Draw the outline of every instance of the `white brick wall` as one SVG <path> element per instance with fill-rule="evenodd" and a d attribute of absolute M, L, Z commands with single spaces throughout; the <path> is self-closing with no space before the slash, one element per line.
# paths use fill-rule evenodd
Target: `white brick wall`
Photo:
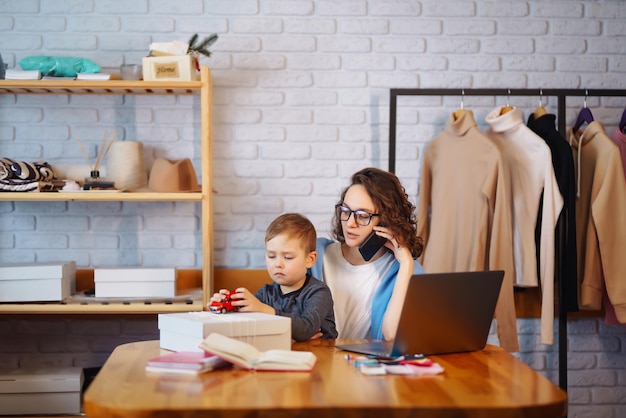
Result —
<path fill-rule="evenodd" d="M 350 174 L 368 164 L 387 169 L 390 87 L 488 88 L 624 88 L 626 84 L 626 2 L 605 0 L 554 1 L 314 0 L 197 0 L 172 3 L 164 0 L 3 0 L 0 9 L 0 53 L 10 68 L 28 55 L 82 56 L 111 67 L 140 61 L 150 42 L 189 38 L 194 32 L 220 34 L 211 58 L 202 61 L 212 68 L 214 80 L 214 131 L 215 217 L 215 265 L 232 268 L 263 268 L 262 235 L 269 221 L 283 211 L 299 211 L 312 218 L 321 236 L 328 233 L 332 206 Z M 82 268 L 111 265 L 175 266 L 182 268 L 201 268 L 199 205 L 191 203 L 74 203 L 0 202 L 0 262 L 76 260 Z M 93 160 L 104 130 L 117 131 L 120 139 L 144 141 L 148 164 L 159 156 L 174 158 L 190 157 L 200 167 L 198 98 L 168 97 L 0 96 L 0 155 L 30 160 L 45 159 L 53 163 L 82 164 L 85 160 L 71 132 L 78 130 Z M 0 366 L 24 366 L 35 362 L 92 366 L 100 364 L 117 343 L 157 337 L 155 320 L 121 319 L 1 317 L 0 322 Z M 626 416 L 626 371 L 623 327 L 607 326 L 599 318 L 569 321 L 570 417 Z M 401 98 L 398 111 L 398 145 L 396 170 L 413 198 L 417 199 L 418 163 L 423 145 L 440 131 L 448 115 L 460 105 L 460 97 Z M 538 345 L 538 320 L 519 320 L 522 351 L 519 357 L 557 383 L 557 348 Z M 626 98 L 588 98 L 588 105 L 609 130 L 617 124 L 626 104 Z M 506 101 L 506 97 L 465 97 L 464 107 L 473 109 L 480 124 L 489 110 Z M 537 105 L 537 97 L 516 97 L 509 100 L 527 114 Z M 568 120 L 573 120 L 582 104 L 582 98 L 569 99 Z M 549 112 L 557 109 L 554 98 L 543 98 Z"/>

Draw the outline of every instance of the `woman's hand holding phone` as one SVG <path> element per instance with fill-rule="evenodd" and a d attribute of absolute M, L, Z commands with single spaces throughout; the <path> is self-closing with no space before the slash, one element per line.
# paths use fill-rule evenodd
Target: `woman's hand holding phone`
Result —
<path fill-rule="evenodd" d="M 373 257 L 385 244 L 388 240 L 381 236 L 377 235 L 376 231 L 374 229 L 369 236 L 362 242 L 358 249 L 362 256 L 365 261 L 370 261 Z"/>

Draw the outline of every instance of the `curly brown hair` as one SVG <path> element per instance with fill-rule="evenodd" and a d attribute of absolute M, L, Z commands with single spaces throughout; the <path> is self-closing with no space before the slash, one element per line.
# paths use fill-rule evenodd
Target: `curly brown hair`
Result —
<path fill-rule="evenodd" d="M 338 204 L 342 204 L 348 189 L 354 185 L 363 185 L 380 215 L 380 225 L 388 227 L 400 245 L 407 246 L 414 258 L 419 257 L 423 250 L 423 240 L 417 236 L 416 206 L 411 203 L 405 190 L 397 176 L 392 173 L 377 168 L 367 167 L 353 174 L 350 185 L 343 190 Z M 341 221 L 335 216 L 332 222 L 332 233 L 334 238 L 341 243 L 345 242 Z"/>

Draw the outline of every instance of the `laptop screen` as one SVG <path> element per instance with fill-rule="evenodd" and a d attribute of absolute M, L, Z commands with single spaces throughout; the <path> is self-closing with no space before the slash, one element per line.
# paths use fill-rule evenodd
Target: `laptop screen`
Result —
<path fill-rule="evenodd" d="M 416 275 L 411 278 L 403 306 L 396 336 L 393 344 L 379 341 L 371 343 L 340 345 L 335 346 L 345 350 L 385 357 L 392 357 L 404 354 L 421 354 L 428 355 L 481 350 L 486 344 L 494 314 L 504 274 L 504 271 L 481 271 L 426 274 Z"/>

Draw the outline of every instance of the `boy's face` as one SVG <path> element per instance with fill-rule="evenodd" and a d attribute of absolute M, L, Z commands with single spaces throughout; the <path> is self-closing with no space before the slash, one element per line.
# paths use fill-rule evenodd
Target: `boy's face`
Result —
<path fill-rule="evenodd" d="M 317 253 L 313 252 L 307 253 L 303 248 L 300 241 L 294 238 L 290 238 L 285 234 L 279 234 L 266 242 L 266 266 L 269 274 L 273 280 L 280 285 L 283 291 L 291 291 L 299 289 L 304 282 L 307 269 L 313 265 L 316 259 Z"/>

